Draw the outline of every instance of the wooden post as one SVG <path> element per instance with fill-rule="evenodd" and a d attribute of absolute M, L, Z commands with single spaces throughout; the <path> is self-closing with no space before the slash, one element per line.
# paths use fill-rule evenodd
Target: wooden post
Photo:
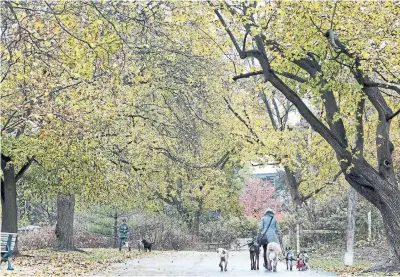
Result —
<path fill-rule="evenodd" d="M 370 210 L 368 213 L 368 241 L 371 241 L 372 237 L 372 215 Z"/>
<path fill-rule="evenodd" d="M 298 255 L 300 252 L 300 230 L 299 225 L 297 222 L 296 229 L 297 234 L 296 237 L 297 240 L 296 249 Z"/>

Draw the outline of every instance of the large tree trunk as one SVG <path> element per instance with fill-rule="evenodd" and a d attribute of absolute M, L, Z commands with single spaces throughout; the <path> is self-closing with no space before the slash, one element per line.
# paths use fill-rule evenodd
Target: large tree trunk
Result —
<path fill-rule="evenodd" d="M 378 208 L 382 216 L 387 237 L 389 242 L 389 246 L 393 252 L 394 256 L 390 258 L 392 264 L 400 265 L 400 194 L 400 190 L 397 184 L 393 184 L 383 178 L 375 178 L 376 172 L 373 168 L 365 167 L 361 170 L 369 180 L 374 181 L 373 186 L 362 176 L 353 171 L 349 174 L 346 174 L 346 179 L 357 191 L 359 193 Z"/>
<path fill-rule="evenodd" d="M 400 265 L 400 192 L 397 186 L 397 192 L 390 193 L 392 189 L 388 189 L 382 197 L 382 201 L 380 211 L 382 215 L 385 228 L 389 243 L 390 253 L 391 253 L 390 262 L 391 264 Z"/>
<path fill-rule="evenodd" d="M 348 204 L 348 226 L 347 230 L 346 251 L 344 261 L 345 266 L 353 266 L 354 249 L 355 229 L 356 218 L 357 200 L 357 193 L 354 188 L 351 187 L 349 191 Z"/>
<path fill-rule="evenodd" d="M 18 228 L 17 221 L 17 202 L 16 183 L 14 166 L 8 162 L 8 166 L 3 169 L 3 175 L 4 181 L 2 180 L 1 194 L 2 214 L 2 223 L 1 228 L 2 232 L 17 233 Z"/>
<path fill-rule="evenodd" d="M 193 230 L 194 234 L 199 235 L 200 223 L 201 216 L 202 212 L 203 202 L 201 201 L 199 201 L 197 211 L 196 209 L 195 215 L 193 221 L 194 221 L 193 226 Z"/>
<path fill-rule="evenodd" d="M 74 207 L 75 202 L 74 195 L 66 194 L 68 195 L 59 195 L 57 198 L 57 222 L 55 231 L 57 239 L 57 244 L 56 249 L 60 251 L 71 251 L 75 250 L 73 236 Z"/>

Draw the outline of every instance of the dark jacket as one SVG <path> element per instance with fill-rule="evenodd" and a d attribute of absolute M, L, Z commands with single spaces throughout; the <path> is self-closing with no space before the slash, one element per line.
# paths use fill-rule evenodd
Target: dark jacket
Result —
<path fill-rule="evenodd" d="M 129 229 L 127 225 L 128 224 L 122 223 L 124 224 L 121 224 L 119 228 L 120 238 L 126 238 L 127 236 L 127 232 L 128 234 Z"/>

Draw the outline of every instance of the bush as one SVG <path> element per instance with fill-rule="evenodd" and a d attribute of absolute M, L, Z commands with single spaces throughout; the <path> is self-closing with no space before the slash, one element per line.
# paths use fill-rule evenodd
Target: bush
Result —
<path fill-rule="evenodd" d="M 39 249 L 50 248 L 54 247 L 56 242 L 55 231 L 55 226 L 43 226 L 39 231 L 21 234 L 19 234 L 18 239 L 18 246 L 19 250 L 34 250 Z"/>
<path fill-rule="evenodd" d="M 33 250 L 50 248 L 54 248 L 56 245 L 55 226 L 44 226 L 40 231 L 21 234 L 19 234 L 18 239 L 18 246 L 19 250 Z M 107 248 L 112 247 L 113 243 L 112 238 L 97 235 L 86 232 L 75 230 L 74 233 L 74 237 L 75 247 L 80 248 Z"/>
<path fill-rule="evenodd" d="M 258 225 L 257 220 L 245 217 L 244 218 L 232 217 L 233 218 L 209 222 L 201 224 L 200 229 L 200 237 L 203 241 L 208 243 L 213 242 L 222 242 L 228 244 L 233 243 L 237 238 L 244 237 L 253 237 L 257 235 Z"/>

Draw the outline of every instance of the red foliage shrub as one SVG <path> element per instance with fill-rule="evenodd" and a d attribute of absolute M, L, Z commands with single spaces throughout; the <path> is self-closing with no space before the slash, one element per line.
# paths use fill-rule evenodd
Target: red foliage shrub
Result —
<path fill-rule="evenodd" d="M 259 178 L 251 178 L 246 184 L 240 199 L 242 205 L 244 210 L 244 215 L 255 218 L 258 220 L 260 220 L 264 214 L 265 210 L 268 208 L 272 208 L 279 219 L 281 210 L 281 202 L 279 198 L 274 197 L 275 188 L 271 184 L 269 181 L 265 181 Z"/>

